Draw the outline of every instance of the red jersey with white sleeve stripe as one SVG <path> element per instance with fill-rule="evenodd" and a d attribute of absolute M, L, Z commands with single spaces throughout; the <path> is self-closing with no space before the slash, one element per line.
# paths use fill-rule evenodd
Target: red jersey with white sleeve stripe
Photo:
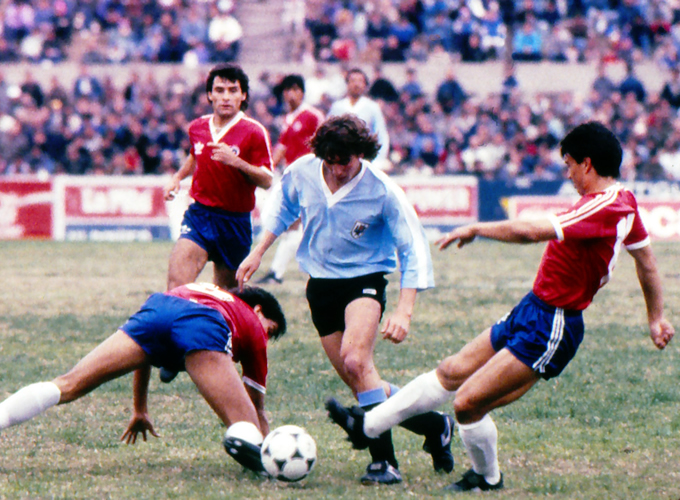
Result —
<path fill-rule="evenodd" d="M 240 170 L 211 159 L 211 148 L 206 144 L 221 142 L 227 144 L 236 155 L 251 165 L 272 170 L 271 146 L 269 136 L 264 126 L 255 120 L 246 116 L 243 112 L 238 112 L 226 126 L 218 130 L 214 124 L 213 114 L 194 119 L 189 126 L 189 135 L 191 146 L 191 153 L 197 162 L 189 195 L 196 201 L 204 205 L 229 211 L 243 213 L 252 211 L 255 206 L 255 187 Z"/>
<path fill-rule="evenodd" d="M 533 288 L 533 293 L 549 305 L 570 310 L 583 310 L 591 303 L 596 292 L 609 281 L 622 246 L 632 251 L 650 244 L 650 238 L 638 211 L 637 202 L 632 192 L 617 183 L 601 192 L 585 195 L 569 211 L 550 217 L 557 234 L 557 239 L 549 241 L 543 255 Z"/>
<path fill-rule="evenodd" d="M 300 157 L 311 152 L 310 146 L 308 142 L 324 119 L 323 113 L 317 109 L 305 103 L 303 103 L 294 111 L 286 115 L 284 121 L 284 127 L 278 142 L 286 147 L 284 157 L 287 165 L 289 165 L 294 161 Z"/>
<path fill-rule="evenodd" d="M 206 283 L 191 283 L 169 290 L 167 294 L 185 299 L 217 310 L 224 318 L 231 332 L 231 344 L 233 360 L 241 364 L 244 383 L 264 394 L 268 367 L 267 362 L 267 334 L 258 317 L 251 307 L 237 297 L 212 284 Z"/>

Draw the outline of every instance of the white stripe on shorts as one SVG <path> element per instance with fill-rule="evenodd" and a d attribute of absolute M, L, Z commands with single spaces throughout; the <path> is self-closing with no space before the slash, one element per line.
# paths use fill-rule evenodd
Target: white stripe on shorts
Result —
<path fill-rule="evenodd" d="M 532 368 L 540 373 L 545 373 L 545 367 L 549 364 L 557 349 L 563 337 L 565 323 L 564 318 L 564 310 L 560 308 L 556 308 L 551 332 L 546 351 L 533 365 Z"/>

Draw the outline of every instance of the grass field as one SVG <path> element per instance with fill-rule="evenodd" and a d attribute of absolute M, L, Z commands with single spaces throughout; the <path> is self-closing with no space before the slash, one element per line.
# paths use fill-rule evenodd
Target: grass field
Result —
<path fill-rule="evenodd" d="M 255 498 L 280 499 L 443 498 L 442 488 L 470 466 L 460 441 L 454 440 L 457 468 L 451 476 L 434 474 L 428 456 L 420 450 L 421 440 L 398 428 L 393 433 L 405 482 L 393 487 L 366 488 L 356 481 L 369 460 L 366 452 L 351 451 L 340 430 L 328 422 L 322 403 L 331 394 L 350 404 L 352 398 L 327 362 L 310 321 L 304 296 L 305 276 L 295 271 L 280 285 L 270 287 L 281 300 L 289 318 L 289 335 L 271 347 L 267 404 L 271 425 L 295 424 L 304 426 L 317 440 L 319 459 L 314 472 L 301 484 L 290 486 L 262 479 L 242 469 L 223 452 L 220 442 L 224 429 L 183 373 L 170 385 L 160 384 L 154 371 L 150 391 L 150 413 L 162 438 L 128 447 L 119 441 L 131 412 L 131 375 L 110 383 L 78 402 L 51 410 L 28 423 L 0 433 L 0 498 L 166 499 Z M 680 363 L 677 340 L 660 353 L 648 338 L 645 313 L 631 258 L 623 255 L 612 282 L 602 290 L 586 315 L 587 335 L 578 355 L 559 379 L 540 383 L 515 405 L 493 412 L 499 431 L 500 461 L 507 489 L 487 497 L 505 499 L 680 499 Z M 163 290 L 170 243 L 126 244 L 0 242 L 3 299 L 0 303 L 0 399 L 26 384 L 49 379 L 65 371 L 134 312 L 150 292 Z M 409 338 L 401 346 L 379 343 L 376 361 L 383 377 L 400 385 L 434 366 L 444 354 L 451 353 L 504 314 L 530 288 L 542 246 L 510 246 L 481 241 L 467 248 L 434 253 L 437 288 L 420 295 Z M 655 245 L 665 285 L 668 316 L 680 328 L 680 272 L 677 245 Z M 396 285 L 392 284 L 387 311 L 396 303 Z"/>

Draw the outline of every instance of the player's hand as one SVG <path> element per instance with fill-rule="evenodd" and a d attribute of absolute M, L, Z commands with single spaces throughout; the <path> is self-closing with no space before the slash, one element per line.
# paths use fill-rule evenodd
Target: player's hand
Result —
<path fill-rule="evenodd" d="M 397 312 L 395 312 L 392 316 L 387 318 L 381 330 L 381 332 L 383 339 L 388 340 L 396 344 L 401 343 L 406 337 L 408 333 L 410 325 L 410 316 Z"/>
<path fill-rule="evenodd" d="M 146 435 L 147 431 L 152 435 L 156 437 L 160 437 L 158 433 L 155 430 L 152 423 L 147 414 L 134 414 L 131 419 L 125 432 L 121 437 L 121 441 L 123 441 L 127 444 L 136 444 L 137 436 L 140 432 L 144 441 L 148 441 Z"/>
<path fill-rule="evenodd" d="M 659 349 L 663 349 L 666 347 L 673 337 L 675 332 L 674 328 L 666 318 L 661 318 L 660 320 L 652 323 L 650 323 L 650 336 L 655 345 Z"/>
<path fill-rule="evenodd" d="M 242 290 L 244 285 L 246 284 L 261 264 L 261 256 L 257 253 L 251 252 L 242 262 L 239 266 L 236 272 L 236 279 L 238 283 L 239 290 Z"/>
<path fill-rule="evenodd" d="M 458 241 L 457 245 L 459 248 L 473 241 L 476 235 L 470 226 L 465 226 L 456 228 L 448 233 L 443 237 L 436 241 L 436 243 L 439 247 L 440 250 L 445 250 L 452 242 Z"/>
<path fill-rule="evenodd" d="M 227 144 L 219 142 L 219 143 L 210 142 L 206 145 L 212 148 L 211 155 L 211 159 L 219 162 L 224 164 L 228 166 L 236 167 L 240 159 L 232 150 Z"/>
<path fill-rule="evenodd" d="M 163 191 L 164 199 L 167 201 L 173 200 L 179 191 L 180 187 L 180 181 L 173 175 L 168 183 L 164 186 Z"/>

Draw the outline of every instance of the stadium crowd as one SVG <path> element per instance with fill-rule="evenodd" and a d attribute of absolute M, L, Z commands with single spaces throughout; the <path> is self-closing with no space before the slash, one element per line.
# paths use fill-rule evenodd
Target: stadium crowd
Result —
<path fill-rule="evenodd" d="M 623 174 L 626 179 L 680 179 L 680 76 L 676 59 L 680 42 L 680 3 L 651 0 L 525 0 L 510 15 L 519 28 L 514 34 L 513 48 L 527 23 L 540 24 L 546 42 L 555 29 L 580 24 L 587 35 L 580 42 L 573 36 L 564 46 L 564 58 L 554 58 L 543 44 L 540 58 L 512 56 L 506 60 L 530 60 L 599 61 L 599 71 L 588 96 L 577 96 L 569 92 L 526 94 L 508 62 L 502 92 L 480 97 L 457 81 L 457 60 L 468 61 L 466 45 L 478 34 L 480 47 L 488 49 L 483 59 L 504 56 L 506 30 L 496 30 L 504 39 L 490 44 L 486 16 L 495 15 L 508 21 L 510 1 L 391 0 L 327 2 L 307 0 L 306 23 L 317 71 L 307 79 L 306 99 L 324 111 L 345 92 L 345 82 L 325 70 L 331 64 L 372 66 L 370 96 L 380 102 L 390 130 L 392 172 L 425 175 L 469 173 L 497 180 L 521 176 L 539 179 L 560 179 L 562 162 L 553 149 L 566 130 L 586 119 L 598 119 L 610 125 L 626 146 Z M 182 65 L 176 65 L 169 78 L 159 81 L 151 71 L 143 75 L 131 69 L 127 82 L 117 86 L 110 77 L 98 78 L 89 66 L 92 62 L 175 61 L 206 63 L 229 60 L 217 44 L 207 44 L 213 20 L 232 16 L 234 4 L 228 0 L 199 2 L 161 1 L 108 1 L 60 0 L 56 2 L 9 0 L 4 13 L 2 43 L 20 46 L 36 31 L 52 33 L 60 52 L 66 55 L 75 32 L 84 29 L 95 40 L 121 40 L 120 31 L 129 29 L 129 55 L 103 42 L 81 48 L 79 74 L 71 88 L 65 88 L 57 77 L 42 86 L 29 68 L 21 82 L 7 82 L 0 74 L 0 172 L 7 174 L 36 172 L 82 174 L 161 174 L 176 171 L 188 149 L 186 127 L 193 118 L 210 112 L 202 83 L 194 88 L 183 75 Z M 286 111 L 275 87 L 283 76 L 273 70 L 251 77 L 250 114 L 267 126 L 275 143 Z M 380 68 L 381 61 L 402 60 L 370 56 L 381 43 L 381 51 L 398 35 L 410 40 L 403 48 L 407 76 L 404 82 L 392 82 Z M 445 52 L 446 67 L 434 93 L 424 92 L 418 73 L 418 54 L 431 58 Z M 636 61 L 653 57 L 669 76 L 661 93 L 649 92 L 635 74 Z M 180 59 L 166 59 L 167 34 L 178 30 L 188 49 Z M 607 74 L 611 64 L 624 64 L 629 68 L 624 79 L 615 81 Z M 146 41 L 156 37 L 158 51 L 145 53 Z M 336 41 L 351 40 L 346 60 Z M 334 35 L 324 42 L 322 23 Z M 434 23 L 443 20 L 447 29 L 435 29 Z M 196 36 L 186 43 L 193 28 Z"/>

